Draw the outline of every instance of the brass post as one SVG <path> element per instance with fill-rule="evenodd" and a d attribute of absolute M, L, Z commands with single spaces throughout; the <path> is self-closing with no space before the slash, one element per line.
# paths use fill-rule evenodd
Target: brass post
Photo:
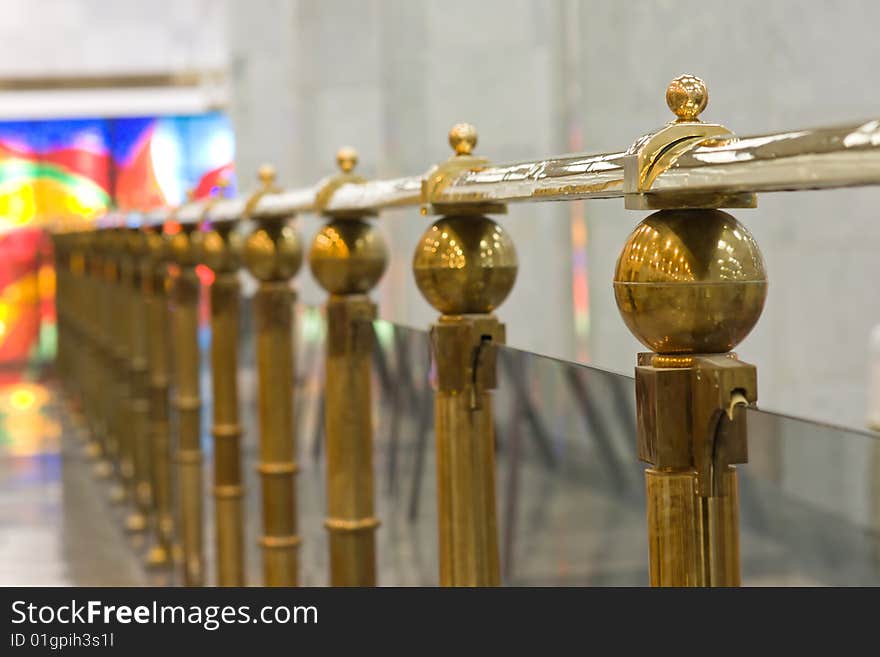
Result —
<path fill-rule="evenodd" d="M 697 147 L 707 134 L 727 130 L 697 120 L 708 99 L 704 83 L 695 77 L 683 76 L 671 82 L 666 98 L 679 120 L 640 142 L 654 152 L 634 147 L 630 160 L 627 207 L 665 207 L 642 221 L 628 239 L 617 262 L 614 284 L 617 305 L 629 330 L 652 352 L 639 354 L 636 370 L 639 457 L 653 466 L 646 471 L 647 513 L 651 586 L 735 586 L 740 584 L 739 538 L 736 463 L 747 462 L 745 406 L 756 400 L 756 370 L 730 352 L 752 330 L 764 306 L 767 284 L 763 260 L 754 238 L 733 216 L 714 208 L 754 204 L 754 199 L 743 196 L 708 199 L 651 197 L 649 169 L 664 165 L 662 159 L 684 142 Z"/>
<path fill-rule="evenodd" d="M 147 316 L 143 276 L 146 251 L 145 236 L 139 225 L 130 224 L 125 232 L 130 288 L 124 291 L 128 298 L 129 361 L 128 366 L 131 389 L 129 430 L 131 434 L 135 484 L 135 497 L 134 502 L 145 529 L 150 523 L 152 511 L 152 481 L 149 392 Z"/>
<path fill-rule="evenodd" d="M 55 273 L 55 292 L 56 342 L 56 360 L 55 365 L 57 377 L 64 392 L 66 392 L 67 384 L 67 370 L 66 366 L 67 352 L 67 336 L 68 318 L 66 303 L 68 293 L 67 284 L 67 274 L 68 260 L 64 235 L 58 232 L 51 232 L 51 237 L 53 248 L 53 262 Z"/>
<path fill-rule="evenodd" d="M 70 315 L 71 337 L 74 348 L 71 354 L 72 361 L 70 385 L 68 395 L 77 411 L 81 410 L 80 390 L 77 384 L 82 357 L 82 336 L 80 328 L 79 303 L 82 296 L 80 288 L 80 279 L 82 271 L 82 255 L 79 242 L 79 231 L 73 231 L 69 237 L 69 259 L 70 305 L 71 311 Z"/>
<path fill-rule="evenodd" d="M 80 269 L 78 273 L 79 305 L 78 311 L 79 327 L 81 338 L 81 358 L 82 366 L 79 370 L 77 383 L 83 416 L 86 422 L 87 450 L 87 455 L 97 463 L 100 458 L 101 450 L 96 429 L 93 402 L 94 389 L 93 384 L 93 369 L 87 366 L 92 360 L 94 347 L 93 336 L 91 328 L 92 300 L 89 288 L 90 283 L 88 246 L 89 242 L 89 232 L 82 230 L 76 233 L 77 252 Z"/>
<path fill-rule="evenodd" d="M 496 345 L 505 342 L 504 325 L 492 314 L 512 289 L 516 276 L 517 260 L 513 242 L 503 229 L 484 214 L 505 212 L 503 204 L 469 208 L 439 202 L 439 193 L 451 177 L 469 169 L 485 166 L 487 160 L 470 155 L 477 140 L 476 130 L 468 124 L 458 124 L 449 132 L 449 142 L 457 154 L 428 173 L 422 188 L 424 211 L 444 215 L 423 234 L 412 261 L 416 282 L 425 299 L 442 314 L 431 330 L 433 356 L 436 362 L 435 419 L 440 569 L 440 586 L 497 586 L 500 581 L 495 495 L 495 440 L 491 390 L 496 386 L 495 373 Z"/>
<path fill-rule="evenodd" d="M 106 391 L 105 372 L 101 366 L 104 348 L 99 320 L 100 302 L 99 290 L 102 283 L 103 268 L 99 246 L 100 236 L 97 228 L 85 234 L 85 279 L 87 284 L 86 295 L 87 304 L 83 320 L 87 322 L 88 340 L 87 368 L 84 374 L 83 385 L 88 397 L 88 409 L 91 438 L 94 442 L 93 454 L 97 461 L 95 465 L 95 475 L 102 479 L 110 477 L 113 472 L 109 457 L 108 429 L 103 412 L 103 397 Z"/>
<path fill-rule="evenodd" d="M 210 223 L 210 229 L 204 234 L 202 242 L 202 260 L 216 274 L 210 290 L 211 318 L 211 371 L 213 402 L 214 473 L 213 492 L 215 503 L 215 526 L 217 581 L 220 586 L 244 586 L 244 569 L 243 486 L 241 471 L 241 442 L 242 428 L 239 422 L 238 365 L 239 308 L 240 288 L 238 277 L 241 247 L 239 235 L 236 231 L 237 220 L 211 221 L 209 205 L 204 214 Z"/>
<path fill-rule="evenodd" d="M 124 226 L 114 229 L 115 237 L 114 245 L 118 276 L 115 287 L 115 314 L 109 319 L 115 330 L 116 360 L 116 378 L 120 399 L 117 411 L 117 434 L 121 444 L 121 469 L 127 497 L 133 506 L 125 521 L 126 531 L 141 532 L 147 528 L 147 519 L 143 511 L 138 489 L 139 468 L 137 464 L 139 458 L 138 445 L 140 432 L 134 428 L 139 421 L 138 401 L 135 396 L 135 384 L 131 366 L 133 350 L 132 337 L 137 310 L 132 295 L 135 284 L 135 264 L 128 248 L 129 227 Z"/>
<path fill-rule="evenodd" d="M 75 348 L 73 356 L 69 394 L 75 406 L 77 422 L 83 422 L 81 435 L 85 442 L 85 451 L 89 458 L 96 461 L 100 459 L 101 450 L 95 429 L 92 401 L 91 371 L 88 365 L 90 361 L 93 347 L 89 318 L 90 297 L 88 291 L 89 280 L 88 247 L 89 236 L 86 230 L 79 228 L 70 234 L 70 295 L 71 309 L 70 318 Z"/>
<path fill-rule="evenodd" d="M 100 366 L 104 389 L 99 401 L 101 415 L 106 428 L 107 450 L 112 469 L 116 476 L 116 481 L 110 492 L 110 500 L 115 503 L 122 503 L 126 498 L 126 493 L 123 460 L 123 438 L 120 433 L 123 406 L 125 402 L 124 390 L 120 387 L 117 354 L 117 280 L 119 275 L 116 228 L 109 224 L 97 234 L 96 246 L 100 257 L 98 262 L 99 274 L 97 323 L 98 327 L 100 350 Z"/>
<path fill-rule="evenodd" d="M 188 586 L 202 586 L 204 581 L 203 512 L 203 494 L 201 432 L 200 359 L 198 336 L 198 308 L 200 292 L 200 281 L 195 270 L 198 260 L 198 245 L 199 235 L 197 223 L 179 223 L 179 230 L 170 236 L 170 252 L 177 269 L 171 288 L 172 357 L 174 362 L 175 388 L 173 403 L 177 416 L 177 439 L 176 460 L 178 476 L 184 584 Z"/>
<path fill-rule="evenodd" d="M 62 287 L 64 291 L 62 303 L 65 330 L 64 341 L 64 377 L 65 393 L 76 418 L 78 407 L 78 387 L 76 383 L 81 356 L 81 344 L 78 319 L 78 300 L 81 296 L 78 284 L 79 270 L 81 266 L 81 255 L 77 246 L 78 236 L 76 231 L 69 231 L 62 238 L 64 258 L 63 279 Z"/>
<path fill-rule="evenodd" d="M 291 308 L 296 296 L 289 283 L 301 266 L 302 251 L 299 237 L 287 217 L 260 211 L 258 205 L 254 212 L 258 227 L 247 237 L 244 248 L 244 261 L 249 271 L 259 282 L 254 299 L 258 385 L 259 442 L 263 533 L 260 539 L 263 555 L 264 584 L 268 586 L 296 586 L 298 581 L 298 549 L 300 538 L 297 533 L 295 479 L 297 470 L 292 399 L 294 382 L 293 325 Z"/>
<path fill-rule="evenodd" d="M 108 254 L 113 262 L 113 278 L 111 291 L 112 309 L 107 318 L 112 339 L 113 359 L 113 393 L 115 397 L 113 408 L 114 431 L 119 449 L 119 466 L 125 498 L 135 506 L 124 521 L 127 531 L 136 532 L 146 529 L 146 519 L 137 506 L 135 467 L 135 442 L 132 430 L 132 409 L 131 378 L 129 370 L 130 354 L 130 324 L 131 312 L 130 303 L 133 269 L 127 254 L 126 227 L 113 227 L 111 231 Z"/>
<path fill-rule="evenodd" d="M 144 257 L 142 261 L 142 282 L 145 305 L 147 333 L 149 422 L 148 427 L 151 450 L 150 459 L 155 541 L 147 556 L 147 565 L 151 567 L 162 567 L 171 565 L 174 530 L 172 506 L 172 477 L 169 406 L 168 299 L 166 288 L 168 250 L 161 224 L 144 222 Z"/>
<path fill-rule="evenodd" d="M 364 219 L 364 214 L 333 214 L 323 208 L 337 187 L 346 183 L 361 183 L 363 179 L 351 173 L 358 159 L 354 149 L 344 148 L 337 153 L 337 161 L 342 173 L 329 180 L 317 195 L 318 207 L 329 221 L 315 237 L 309 255 L 310 267 L 316 279 L 329 294 L 326 306 L 327 330 L 324 415 L 327 456 L 327 517 L 325 525 L 329 533 L 330 579 L 332 586 L 375 586 L 375 533 L 380 521 L 375 517 L 374 502 L 371 386 L 371 363 L 373 344 L 372 322 L 376 316 L 376 306 L 367 295 L 384 273 L 387 262 L 387 249 L 380 233 Z"/>
<path fill-rule="evenodd" d="M 59 358 L 61 370 L 61 376 L 66 396 L 70 398 L 73 366 L 73 351 L 75 343 L 72 312 L 73 302 L 72 296 L 75 292 L 72 282 L 72 236 L 69 232 L 58 236 L 58 244 L 60 256 L 58 260 L 58 274 L 59 278 L 57 300 L 59 319 Z"/>

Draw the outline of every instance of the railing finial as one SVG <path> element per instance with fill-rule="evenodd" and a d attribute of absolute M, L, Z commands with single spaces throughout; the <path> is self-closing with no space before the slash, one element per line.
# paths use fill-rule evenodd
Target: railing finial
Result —
<path fill-rule="evenodd" d="M 466 123 L 458 123 L 451 128 L 448 135 L 449 143 L 457 155 L 470 155 L 477 143 L 478 137 L 476 129 L 472 124 Z"/>
<path fill-rule="evenodd" d="M 359 159 L 357 151 L 352 147 L 348 146 L 344 146 L 337 151 L 336 156 L 336 160 L 340 170 L 344 173 L 349 173 L 353 171 L 357 164 Z"/>
<path fill-rule="evenodd" d="M 709 96 L 707 86 L 703 80 L 690 74 L 684 74 L 673 79 L 669 84 L 666 91 L 666 103 L 676 116 L 678 122 L 690 122 L 699 121 L 699 115 L 707 107 Z"/>
<path fill-rule="evenodd" d="M 265 163 L 259 166 L 257 174 L 258 179 L 264 188 L 269 188 L 273 186 L 275 182 L 277 174 L 276 168 L 271 163 Z"/>

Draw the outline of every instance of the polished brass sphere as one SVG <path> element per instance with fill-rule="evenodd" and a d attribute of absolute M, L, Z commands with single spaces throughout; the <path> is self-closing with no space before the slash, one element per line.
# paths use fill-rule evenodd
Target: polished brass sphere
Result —
<path fill-rule="evenodd" d="M 165 236 L 160 229 L 149 230 L 145 234 L 145 239 L 146 251 L 152 261 L 156 263 L 164 262 L 168 258 L 169 254 L 168 242 Z"/>
<path fill-rule="evenodd" d="M 169 244 L 169 252 L 173 261 L 182 266 L 188 267 L 199 264 L 201 255 L 201 249 L 200 242 L 203 235 L 197 228 L 191 227 L 186 227 L 170 237 Z"/>
<path fill-rule="evenodd" d="M 139 229 L 130 229 L 126 231 L 125 239 L 126 247 L 129 253 L 138 258 L 146 253 L 146 246 L 143 232 Z"/>
<path fill-rule="evenodd" d="M 272 223 L 259 227 L 246 238 L 243 251 L 243 259 L 249 271 L 258 279 L 263 281 L 286 280 L 293 277 L 298 271 L 302 263 L 302 249 L 299 237 L 292 226 Z"/>
<path fill-rule="evenodd" d="M 108 240 L 107 235 L 110 231 L 106 229 L 101 228 L 94 231 L 91 241 L 91 248 L 97 252 L 102 252 L 105 250 L 105 246 Z"/>
<path fill-rule="evenodd" d="M 355 219 L 338 219 L 329 223 L 321 229 L 314 239 L 309 254 L 309 263 L 313 274 L 321 286 L 330 294 L 361 294 L 369 292 L 376 284 L 384 273 L 387 263 L 387 249 L 380 231 L 366 221 Z"/>
<path fill-rule="evenodd" d="M 79 253 L 83 253 L 87 248 L 88 242 L 87 233 L 78 231 L 78 232 L 72 234 L 71 241 L 72 249 Z"/>
<path fill-rule="evenodd" d="M 239 267 L 242 242 L 240 235 L 232 226 L 214 227 L 204 233 L 200 242 L 201 255 L 200 261 L 215 272 L 229 272 L 236 271 Z"/>
<path fill-rule="evenodd" d="M 476 129 L 473 125 L 466 123 L 460 123 L 454 125 L 450 130 L 448 135 L 449 143 L 457 155 L 470 155 L 478 141 L 478 137 Z"/>
<path fill-rule="evenodd" d="M 667 87 L 666 96 L 666 103 L 680 121 L 695 121 L 708 104 L 708 90 L 702 79 L 692 75 L 681 75 L 672 80 Z"/>
<path fill-rule="evenodd" d="M 441 218 L 428 229 L 421 239 L 414 254 L 413 267 L 417 285 L 428 302 L 440 312 L 448 315 L 490 313 L 502 303 L 512 289 L 516 276 L 518 264 L 514 245 L 508 234 L 495 222 L 484 216 L 456 216 Z"/>
<path fill-rule="evenodd" d="M 89 232 L 87 237 L 86 248 L 89 254 L 96 255 L 100 253 L 101 247 L 101 234 L 100 230 L 96 229 Z"/>
<path fill-rule="evenodd" d="M 125 241 L 124 232 L 118 228 L 114 228 L 103 231 L 103 246 L 105 251 L 112 257 L 118 257 L 125 245 Z"/>
<path fill-rule="evenodd" d="M 337 164 L 343 173 L 349 173 L 354 169 L 358 162 L 359 157 L 357 151 L 351 147 L 342 147 L 337 151 L 336 158 Z"/>
<path fill-rule="evenodd" d="M 760 317 L 767 293 L 767 282 L 763 259 L 754 238 L 733 216 L 719 210 L 695 209 L 691 210 L 665 210 L 652 214 L 639 224 L 629 237 L 618 259 L 614 280 L 615 299 L 622 316 L 633 335 L 654 352 L 665 354 L 719 353 L 730 351 L 747 336 Z"/>

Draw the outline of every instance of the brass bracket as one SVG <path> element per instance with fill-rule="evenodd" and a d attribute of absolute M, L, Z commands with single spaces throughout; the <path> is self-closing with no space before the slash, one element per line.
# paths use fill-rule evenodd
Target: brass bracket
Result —
<path fill-rule="evenodd" d="M 361 210 L 345 211 L 333 212 L 326 209 L 334 193 L 342 186 L 348 184 L 363 184 L 367 182 L 362 176 L 348 172 L 344 172 L 333 176 L 325 180 L 320 186 L 315 195 L 314 205 L 315 211 L 323 216 L 342 219 L 349 218 L 361 218 L 367 216 L 375 216 L 379 213 L 375 210 Z"/>
<path fill-rule="evenodd" d="M 699 494 L 704 497 L 721 497 L 727 493 L 720 486 L 721 477 L 715 477 L 730 465 L 748 462 L 745 406 L 757 401 L 757 372 L 753 365 L 737 360 L 733 354 L 699 355 L 668 360 L 653 353 L 642 353 L 636 368 L 636 384 L 638 423 L 638 453 L 640 460 L 650 463 L 659 470 L 696 470 Z"/>
<path fill-rule="evenodd" d="M 466 154 L 458 154 L 452 156 L 447 160 L 431 168 L 425 175 L 421 184 L 421 215 L 469 215 L 506 214 L 507 210 L 505 205 L 501 203 L 456 203 L 442 200 L 442 192 L 454 182 L 461 174 L 472 171 L 478 171 L 487 167 L 490 163 L 487 158 Z"/>
<path fill-rule="evenodd" d="M 479 408 L 482 392 L 497 387 L 496 369 L 497 345 L 504 344 L 506 336 L 504 326 L 493 315 L 465 315 L 461 316 L 441 316 L 440 321 L 432 327 L 432 348 L 436 365 L 438 391 L 470 395 L 472 411 Z"/>
<path fill-rule="evenodd" d="M 237 219 L 214 222 L 212 230 L 203 234 L 201 240 L 197 242 L 199 260 L 217 274 L 226 273 L 234 273 L 239 270 L 241 262 L 242 241 L 236 230 Z"/>
<path fill-rule="evenodd" d="M 229 187 L 229 181 L 222 177 L 218 182 L 216 189 L 216 193 L 211 195 L 203 204 L 197 223 L 200 225 L 206 223 L 210 218 L 210 214 L 217 202 L 225 197 L 226 191 Z"/>
<path fill-rule="evenodd" d="M 674 121 L 655 132 L 641 137 L 628 150 L 623 160 L 624 176 L 624 199 L 626 209 L 647 210 L 685 208 L 752 208 L 756 206 L 756 194 L 747 192 L 717 193 L 704 192 L 667 194 L 652 193 L 651 188 L 657 177 L 672 167 L 681 156 L 700 146 L 727 143 L 736 140 L 736 136 L 727 128 L 719 124 L 697 121 Z"/>
<path fill-rule="evenodd" d="M 259 175 L 261 185 L 247 198 L 242 214 L 242 218 L 250 218 L 253 214 L 256 207 L 261 198 L 268 194 L 274 194 L 282 191 L 281 187 L 275 185 L 275 172 L 274 167 L 264 165 L 261 169 Z"/>

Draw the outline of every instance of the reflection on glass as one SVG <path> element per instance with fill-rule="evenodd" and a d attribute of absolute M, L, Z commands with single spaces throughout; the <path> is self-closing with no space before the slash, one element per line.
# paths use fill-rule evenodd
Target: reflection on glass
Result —
<path fill-rule="evenodd" d="M 501 347 L 496 398 L 499 540 L 504 584 L 523 586 L 648 585 L 643 466 L 636 458 L 634 385 L 632 377 Z M 880 473 L 880 441 L 875 436 L 754 410 L 749 413 L 750 463 L 740 468 L 743 581 L 745 585 L 880 585 Z M 432 370 L 427 332 L 377 320 L 373 381 L 377 513 L 382 523 L 378 531 L 378 581 L 380 585 L 437 585 L 436 478 L 434 458 Z M 326 585 L 329 572 L 324 515 L 324 469 L 322 446 L 324 318 L 320 309 L 297 307 L 296 427 L 301 470 L 298 482 L 304 585 Z M 256 464 L 255 394 L 252 345 L 243 344 L 242 386 L 247 459 Z M 257 478 L 248 464 L 248 536 L 258 535 Z M 253 548 L 249 553 L 250 584 L 259 583 L 258 556 Z"/>
<path fill-rule="evenodd" d="M 499 351 L 496 393 L 499 543 L 504 584 L 526 586 L 644 585 L 648 584 L 643 467 L 636 459 L 633 378 L 503 347 Z M 880 585 L 880 440 L 876 434 L 837 428 L 753 409 L 748 414 L 750 460 L 740 471 L 742 570 L 745 585 Z M 106 490 L 94 481 L 82 448 L 86 427 L 58 407 L 58 392 L 41 378 L 19 379 L 0 382 L 0 499 L 11 511 L 7 521 L 20 539 L 0 547 L 2 583 L 127 585 L 147 582 L 135 546 L 126 544 L 106 506 Z M 379 585 L 437 585 L 436 476 L 434 459 L 432 370 L 427 333 L 377 320 L 373 380 L 377 512 L 382 523 L 377 533 Z M 297 306 L 296 317 L 295 417 L 300 473 L 297 484 L 303 585 L 325 585 L 329 582 L 323 450 L 323 361 L 325 322 L 322 309 Z M 253 330 L 249 299 L 243 299 L 240 382 L 246 495 L 247 584 L 261 584 L 260 554 L 255 544 L 260 522 Z M 210 500 L 211 439 L 208 359 L 203 357 L 205 497 Z M 213 576 L 213 541 L 206 541 L 207 572 Z M 205 523 L 213 523 L 214 513 L 204 513 Z"/>

